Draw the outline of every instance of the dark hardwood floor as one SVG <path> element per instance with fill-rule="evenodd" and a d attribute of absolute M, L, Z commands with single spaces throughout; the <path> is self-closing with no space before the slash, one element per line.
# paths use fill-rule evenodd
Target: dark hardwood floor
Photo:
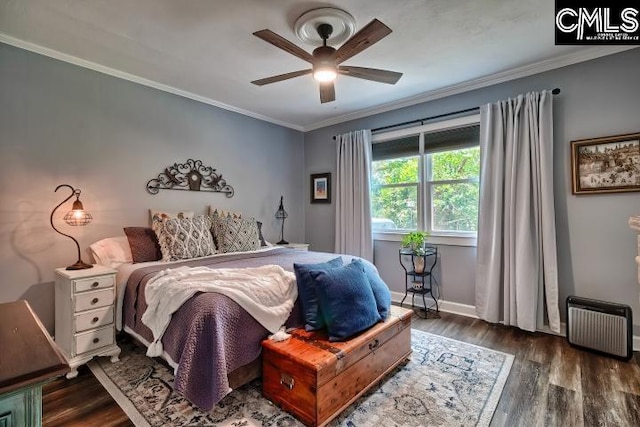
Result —
<path fill-rule="evenodd" d="M 441 312 L 441 319 L 421 319 L 414 316 L 413 328 L 514 354 L 515 360 L 492 422 L 493 426 L 640 426 L 640 353 L 635 353 L 630 363 L 571 348 L 564 338 L 540 333 L 527 333 L 515 328 L 489 324 L 480 320 Z M 133 425 L 122 411 L 87 368 L 82 366 L 76 379 L 68 380 L 62 378 L 47 384 L 43 390 L 43 427 L 63 426 L 104 427 Z"/>

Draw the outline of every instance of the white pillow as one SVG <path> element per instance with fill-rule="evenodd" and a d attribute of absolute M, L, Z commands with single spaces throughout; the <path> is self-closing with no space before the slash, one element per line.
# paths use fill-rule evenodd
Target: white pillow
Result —
<path fill-rule="evenodd" d="M 112 268 L 116 268 L 124 263 L 133 263 L 132 255 L 127 236 L 117 237 L 106 238 L 92 244 L 90 247 L 91 252 L 97 264 Z"/>

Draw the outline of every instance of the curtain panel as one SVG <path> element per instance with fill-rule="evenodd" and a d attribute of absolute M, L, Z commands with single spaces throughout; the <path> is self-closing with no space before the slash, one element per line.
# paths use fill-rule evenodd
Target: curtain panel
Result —
<path fill-rule="evenodd" d="M 370 180 L 371 168 L 371 130 L 359 130 L 336 136 L 337 166 L 337 172 L 335 188 L 336 204 L 335 251 L 340 253 L 358 256 L 367 260 L 373 262 L 373 243 L 371 225 Z"/>
<path fill-rule="evenodd" d="M 558 297 L 557 256 L 553 180 L 553 138 L 552 95 L 549 90 L 538 93 L 530 93 L 508 100 L 482 106 L 480 132 L 481 166 L 476 282 L 476 310 L 479 317 L 490 322 L 503 322 L 531 332 L 544 326 L 546 313 L 550 329 L 560 333 Z"/>

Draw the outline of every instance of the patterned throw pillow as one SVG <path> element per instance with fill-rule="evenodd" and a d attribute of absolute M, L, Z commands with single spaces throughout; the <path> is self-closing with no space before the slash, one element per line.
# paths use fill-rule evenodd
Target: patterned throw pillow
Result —
<path fill-rule="evenodd" d="M 155 229 L 161 248 L 163 260 L 170 261 L 202 257 L 214 254 L 216 249 L 211 234 L 211 222 L 208 216 L 198 216 L 193 218 L 170 219 L 157 223 Z"/>
<path fill-rule="evenodd" d="M 216 219 L 214 216 L 213 221 L 212 230 L 216 240 L 218 251 L 222 253 L 233 252 L 238 252 L 256 250 L 260 248 L 259 234 L 257 224 L 254 218 L 236 218 Z"/>

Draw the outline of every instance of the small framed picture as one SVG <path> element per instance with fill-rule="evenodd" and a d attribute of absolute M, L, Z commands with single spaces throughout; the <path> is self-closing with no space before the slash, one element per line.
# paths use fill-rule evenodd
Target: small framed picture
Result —
<path fill-rule="evenodd" d="M 572 175 L 572 191 L 574 195 L 605 193 L 640 191 L 640 133 L 629 134 L 590 139 L 571 141 Z"/>
<path fill-rule="evenodd" d="M 319 174 L 311 174 L 311 203 L 331 203 L 331 173 L 323 173 Z"/>

